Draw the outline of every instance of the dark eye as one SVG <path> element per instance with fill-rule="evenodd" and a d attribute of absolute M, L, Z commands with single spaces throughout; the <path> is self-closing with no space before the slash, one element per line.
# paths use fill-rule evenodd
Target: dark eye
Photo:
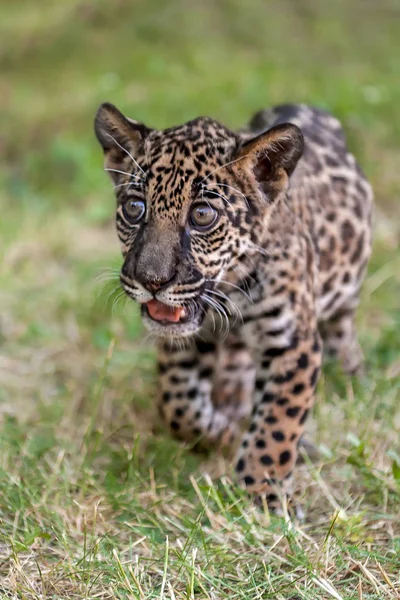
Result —
<path fill-rule="evenodd" d="M 191 224 L 195 227 L 199 229 L 206 229 L 210 227 L 214 224 L 218 217 L 218 212 L 212 207 L 208 204 L 202 203 L 203 204 L 198 204 L 193 207 L 190 214 L 190 218 Z"/>
<path fill-rule="evenodd" d="M 131 200 L 127 200 L 123 206 L 123 212 L 125 217 L 129 222 L 133 224 L 139 222 L 144 215 L 145 211 L 145 204 L 143 200 L 133 199 L 129 199 Z"/>

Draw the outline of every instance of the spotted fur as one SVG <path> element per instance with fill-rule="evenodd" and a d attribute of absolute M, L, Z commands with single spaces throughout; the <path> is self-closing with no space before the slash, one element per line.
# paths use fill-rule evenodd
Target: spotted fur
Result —
<path fill-rule="evenodd" d="M 158 335 L 159 397 L 160 412 L 174 435 L 180 439 L 205 446 L 230 446 L 241 435 L 235 466 L 238 479 L 259 498 L 262 494 L 273 508 L 277 506 L 279 494 L 290 494 L 291 476 L 305 422 L 312 407 L 321 364 L 322 349 L 338 356 L 346 373 L 359 371 L 363 359 L 354 328 L 354 315 L 371 248 L 372 190 L 348 149 L 340 123 L 330 114 L 302 105 L 284 105 L 256 114 L 246 129 L 235 133 L 210 118 L 201 118 L 159 132 L 126 118 L 113 105 L 103 104 L 96 115 L 96 133 L 106 155 L 106 166 L 114 183 L 117 200 L 117 228 L 124 258 L 120 280 L 127 294 L 141 303 L 145 325 Z M 185 318 L 176 323 L 154 321 L 145 306 L 154 298 L 172 307 L 185 307 Z M 192 210 L 197 205 L 208 206 L 217 219 L 208 230 L 198 230 L 191 219 Z M 127 207 L 145 207 L 140 222 L 133 224 L 127 216 Z M 246 432 L 240 431 L 243 419 L 248 421 Z"/>

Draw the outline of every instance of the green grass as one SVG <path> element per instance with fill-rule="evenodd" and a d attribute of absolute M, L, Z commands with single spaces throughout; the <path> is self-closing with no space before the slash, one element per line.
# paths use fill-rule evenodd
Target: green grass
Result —
<path fill-rule="evenodd" d="M 399 5 L 396 0 L 379 2 L 295 0 L 196 2 L 150 0 L 22 1 L 0 5 L 2 144 L 0 254 L 0 598 L 37 599 L 246 599 L 309 600 L 322 599 L 365 600 L 395 598 L 400 594 L 400 327 L 399 172 L 400 102 Z M 114 201 L 92 130 L 93 115 L 100 101 L 110 100 L 133 117 L 160 128 L 205 113 L 240 127 L 255 109 L 282 101 L 303 101 L 323 106 L 342 118 L 351 144 L 376 190 L 375 246 L 359 314 L 359 332 L 367 360 L 367 377 L 361 382 L 345 379 L 334 364 L 326 366 L 309 432 L 320 447 L 322 459 L 313 465 L 306 461 L 297 472 L 298 497 L 307 515 L 302 524 L 275 518 L 256 508 L 232 482 L 230 467 L 222 458 L 197 456 L 167 437 L 157 421 L 153 401 L 155 386 L 153 351 L 142 330 L 135 306 L 118 297 L 112 276 L 120 261 L 113 225 Z"/>

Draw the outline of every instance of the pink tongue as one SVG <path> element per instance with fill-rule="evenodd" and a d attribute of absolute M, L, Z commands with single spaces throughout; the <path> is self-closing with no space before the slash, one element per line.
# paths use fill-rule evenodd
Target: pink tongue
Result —
<path fill-rule="evenodd" d="M 184 308 L 178 307 L 174 307 L 166 305 L 162 303 L 155 299 L 153 299 L 146 304 L 150 315 L 154 320 L 159 321 L 163 321 L 163 320 L 175 323 L 179 321 Z"/>

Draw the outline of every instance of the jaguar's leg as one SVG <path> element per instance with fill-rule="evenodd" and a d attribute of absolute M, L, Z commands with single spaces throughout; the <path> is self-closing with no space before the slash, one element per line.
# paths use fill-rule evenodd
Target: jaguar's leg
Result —
<path fill-rule="evenodd" d="M 174 436 L 202 448 L 231 446 L 237 432 L 236 425 L 228 414 L 213 404 L 211 396 L 214 375 L 217 362 L 217 345 L 211 341 L 189 341 L 184 348 L 181 340 L 175 341 L 161 341 L 158 346 L 159 384 L 159 401 L 160 413 Z"/>
<path fill-rule="evenodd" d="M 264 495 L 272 509 L 277 509 L 280 505 L 277 490 L 289 496 L 291 492 L 291 474 L 297 458 L 297 445 L 303 433 L 305 421 L 313 402 L 315 388 L 319 374 L 321 362 L 321 342 L 316 327 L 306 335 L 293 334 L 290 344 L 284 347 L 269 347 L 264 350 L 258 364 L 255 387 L 255 401 L 250 426 L 242 441 L 236 465 L 236 471 L 248 490 L 259 496 Z"/>
<path fill-rule="evenodd" d="M 244 343 L 235 335 L 231 332 L 223 343 L 219 347 L 217 367 L 215 371 L 214 384 L 212 392 L 212 398 L 214 405 L 220 409 L 234 421 L 240 421 L 250 415 L 252 409 L 255 374 L 255 366 L 251 353 Z"/>
<path fill-rule="evenodd" d="M 327 355 L 337 357 L 340 362 L 344 372 L 348 374 L 361 374 L 363 366 L 363 354 L 357 336 L 354 319 L 355 317 L 355 311 L 353 308 L 348 310 L 342 309 L 330 319 L 320 324 L 320 330 L 324 343 L 324 349 Z"/>

